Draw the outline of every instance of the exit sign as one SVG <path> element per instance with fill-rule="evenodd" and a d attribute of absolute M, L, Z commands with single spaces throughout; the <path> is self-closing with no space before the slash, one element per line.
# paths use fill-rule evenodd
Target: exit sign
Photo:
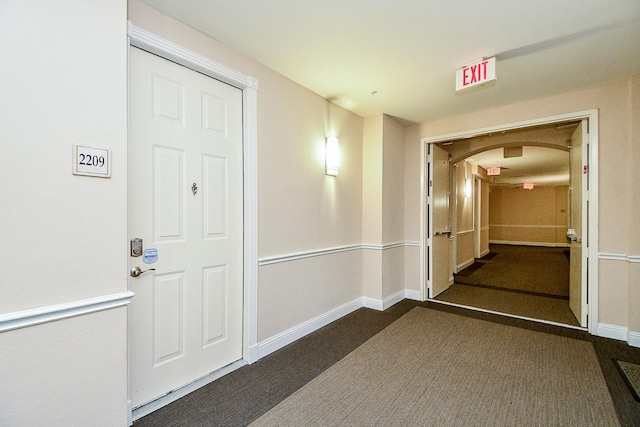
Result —
<path fill-rule="evenodd" d="M 467 65 L 456 72 L 456 91 L 458 91 L 480 85 L 490 81 L 496 80 L 496 60 L 494 56 L 493 58 L 479 60 Z"/>

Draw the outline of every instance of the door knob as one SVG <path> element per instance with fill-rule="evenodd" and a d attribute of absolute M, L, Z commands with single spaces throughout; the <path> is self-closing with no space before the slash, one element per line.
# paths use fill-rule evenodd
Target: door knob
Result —
<path fill-rule="evenodd" d="M 131 268 L 130 273 L 131 277 L 137 277 L 141 275 L 143 273 L 148 271 L 155 270 L 155 268 L 151 268 L 146 270 L 141 270 L 140 267 L 136 266 Z"/>

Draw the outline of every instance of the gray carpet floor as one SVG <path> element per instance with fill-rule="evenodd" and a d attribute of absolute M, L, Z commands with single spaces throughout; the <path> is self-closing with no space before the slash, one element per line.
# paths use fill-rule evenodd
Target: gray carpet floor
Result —
<path fill-rule="evenodd" d="M 315 378 L 383 329 L 417 306 L 534 331 L 586 341 L 592 343 L 605 381 L 622 426 L 627 427 L 640 426 L 640 402 L 635 401 L 626 383 L 619 373 L 613 359 L 625 360 L 634 363 L 640 363 L 640 349 L 630 347 L 624 342 L 591 336 L 585 332 L 534 322 L 500 316 L 434 303 L 404 300 L 383 312 L 367 309 L 360 309 L 274 353 L 251 365 L 243 367 L 136 421 L 134 425 L 138 427 L 157 426 L 169 427 L 186 426 L 247 426 Z"/>
<path fill-rule="evenodd" d="M 620 426 L 593 348 L 589 342 L 551 335 L 424 308 L 417 307 L 382 331 L 253 423 L 252 427 L 305 426 L 464 426 L 478 425 L 495 426 Z"/>
<path fill-rule="evenodd" d="M 580 326 L 569 307 L 569 262 L 567 251 L 562 248 L 554 248 L 502 245 L 490 245 L 492 257 L 487 260 L 479 260 L 473 265 L 454 276 L 456 282 L 447 290 L 438 296 L 436 300 L 503 313 L 548 321 L 574 326 Z"/>

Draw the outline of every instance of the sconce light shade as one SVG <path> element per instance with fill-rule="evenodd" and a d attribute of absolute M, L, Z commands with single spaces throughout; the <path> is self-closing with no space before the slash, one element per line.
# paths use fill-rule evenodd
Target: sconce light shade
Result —
<path fill-rule="evenodd" d="M 534 187 L 534 183 L 530 182 L 525 182 L 523 185 L 523 189 L 528 190 L 532 190 Z"/>
<path fill-rule="evenodd" d="M 465 193 L 465 197 L 471 197 L 472 193 L 472 183 L 471 179 L 465 179 L 465 186 L 464 191 Z"/>
<path fill-rule="evenodd" d="M 337 138 L 331 137 L 326 140 L 325 160 L 326 164 L 326 175 L 337 176 L 339 171 L 339 163 L 340 157 L 339 146 L 339 142 Z"/>

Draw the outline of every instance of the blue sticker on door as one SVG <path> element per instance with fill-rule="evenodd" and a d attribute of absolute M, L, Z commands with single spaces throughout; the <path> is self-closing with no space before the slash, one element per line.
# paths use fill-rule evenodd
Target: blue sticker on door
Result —
<path fill-rule="evenodd" d="M 158 250 L 154 248 L 149 248 L 144 250 L 143 255 L 143 259 L 142 259 L 145 264 L 151 264 L 155 263 L 158 259 Z"/>

